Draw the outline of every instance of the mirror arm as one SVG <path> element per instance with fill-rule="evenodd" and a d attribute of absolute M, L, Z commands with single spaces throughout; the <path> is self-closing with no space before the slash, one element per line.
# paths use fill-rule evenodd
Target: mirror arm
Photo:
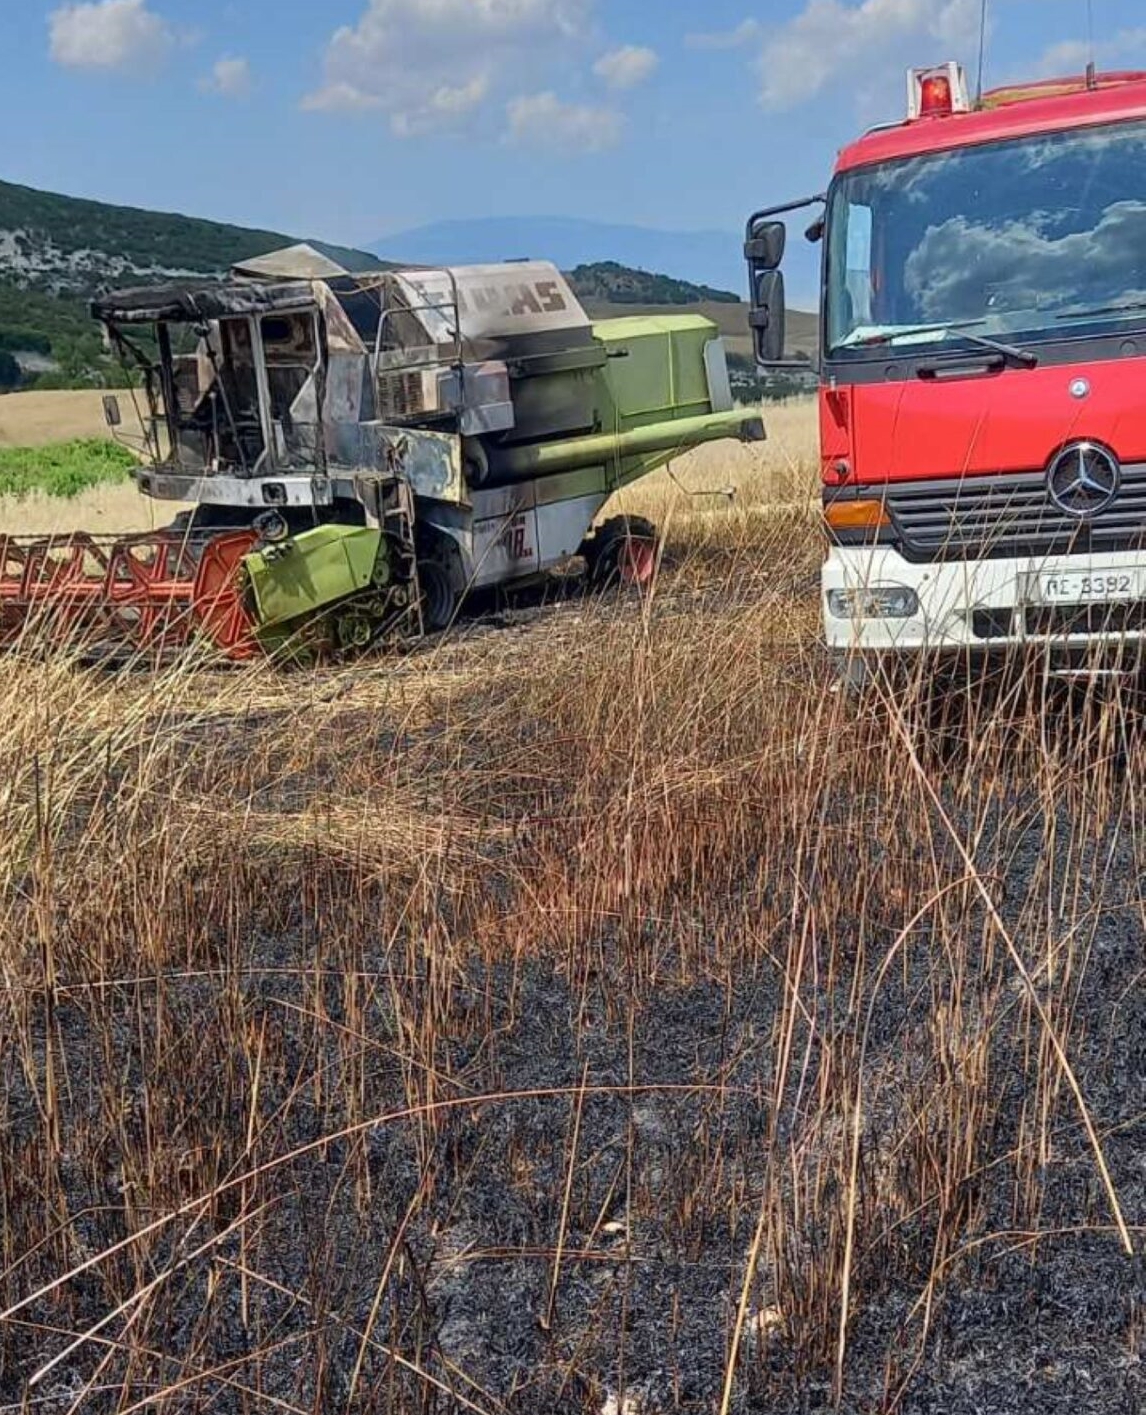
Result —
<path fill-rule="evenodd" d="M 746 229 L 746 238 L 750 239 L 755 227 L 760 221 L 810 207 L 819 204 L 827 203 L 827 193 L 821 193 L 812 196 L 757 211 L 749 218 Z"/>

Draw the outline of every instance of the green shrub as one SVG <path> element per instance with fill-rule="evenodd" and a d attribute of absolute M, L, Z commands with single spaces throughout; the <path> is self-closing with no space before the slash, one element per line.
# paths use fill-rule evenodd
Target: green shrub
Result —
<path fill-rule="evenodd" d="M 137 462 L 132 453 L 114 442 L 96 438 L 76 440 L 34 448 L 0 448 L 0 496 L 24 497 L 35 491 L 62 498 L 71 498 L 92 487 L 123 482 Z"/>

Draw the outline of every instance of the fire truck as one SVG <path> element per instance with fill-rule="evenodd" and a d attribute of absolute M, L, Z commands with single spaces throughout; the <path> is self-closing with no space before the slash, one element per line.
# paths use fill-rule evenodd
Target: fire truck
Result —
<path fill-rule="evenodd" d="M 854 680 L 891 660 L 917 662 L 922 653 L 987 659 L 1033 648 L 1051 672 L 1119 671 L 1136 662 L 1146 633 L 1146 73 L 1088 73 L 971 96 L 963 69 L 950 64 L 909 73 L 907 118 L 871 131 L 841 152 L 827 193 L 757 213 L 748 222 L 747 245 L 757 360 L 769 368 L 783 363 L 785 215 L 815 206 L 808 239 L 823 243 L 819 406 L 824 510 L 829 546 L 821 587 L 826 640 Z"/>

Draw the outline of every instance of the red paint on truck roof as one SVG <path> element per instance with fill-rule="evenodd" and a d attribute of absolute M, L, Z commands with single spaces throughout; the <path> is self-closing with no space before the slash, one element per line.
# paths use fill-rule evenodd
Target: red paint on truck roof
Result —
<path fill-rule="evenodd" d="M 1123 72 L 1098 75 L 1095 88 L 1088 88 L 1085 77 L 1045 80 L 1023 85 L 1016 85 L 985 94 L 981 108 L 969 113 L 917 119 L 869 133 L 841 151 L 836 167 L 837 173 L 882 162 L 1035 135 L 1146 117 L 1146 72 Z"/>

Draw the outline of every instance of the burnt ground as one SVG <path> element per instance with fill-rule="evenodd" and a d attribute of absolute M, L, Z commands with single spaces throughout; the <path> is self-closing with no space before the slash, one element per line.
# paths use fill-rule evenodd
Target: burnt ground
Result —
<path fill-rule="evenodd" d="M 758 1257 L 730 1410 L 782 1414 L 830 1410 L 849 1117 L 832 1070 L 851 1057 L 872 995 L 851 1326 L 840 1409 L 931 1415 L 1128 1415 L 1146 1408 L 1146 1267 L 1122 1254 L 1079 1112 L 1045 1055 L 1011 968 L 978 901 L 963 898 L 954 934 L 923 923 L 876 990 L 883 953 L 912 911 L 887 874 L 884 895 L 844 895 L 832 911 L 831 959 L 793 1022 L 787 1005 L 791 942 L 831 860 L 746 850 L 719 884 L 733 911 L 722 928 L 683 890 L 680 909 L 592 926 L 505 956 L 492 912 L 470 916 L 468 947 L 448 962 L 414 927 L 399 943 L 384 882 L 295 883 L 249 914 L 203 902 L 206 923 L 181 978 L 62 991 L 53 1022 L 66 1065 L 61 1147 L 45 1151 L 44 1120 L 13 1030 L 4 1040 L 4 1301 L 9 1307 L 184 1203 L 186 1212 L 142 1245 L 99 1261 L 12 1315 L 0 1336 L 0 1410 L 257 1410 L 716 1412 L 740 1293 L 761 1207 L 774 1215 Z M 1080 846 L 1077 807 L 1020 781 L 974 820 L 954 786 L 945 800 L 1002 892 L 1005 923 L 1034 958 L 1049 906 L 1086 922 L 1079 957 L 1058 995 L 1074 1061 L 1135 1246 L 1146 1247 L 1146 969 L 1137 827 L 1124 809 L 1107 815 Z M 119 1315 L 30 1389 L 29 1378 L 76 1334 L 126 1303 Z M 939 1195 L 925 1173 L 970 1136 L 957 1190 Z M 936 1027 L 958 1010 L 952 1033 L 950 1075 L 936 1068 Z M 786 934 L 755 934 L 751 920 L 790 921 Z M 919 1306 L 940 1266 L 925 1331 Z M 1128 766 L 1113 793 L 1137 790 Z M 251 1095 L 259 1120 L 247 1145 Z"/>

